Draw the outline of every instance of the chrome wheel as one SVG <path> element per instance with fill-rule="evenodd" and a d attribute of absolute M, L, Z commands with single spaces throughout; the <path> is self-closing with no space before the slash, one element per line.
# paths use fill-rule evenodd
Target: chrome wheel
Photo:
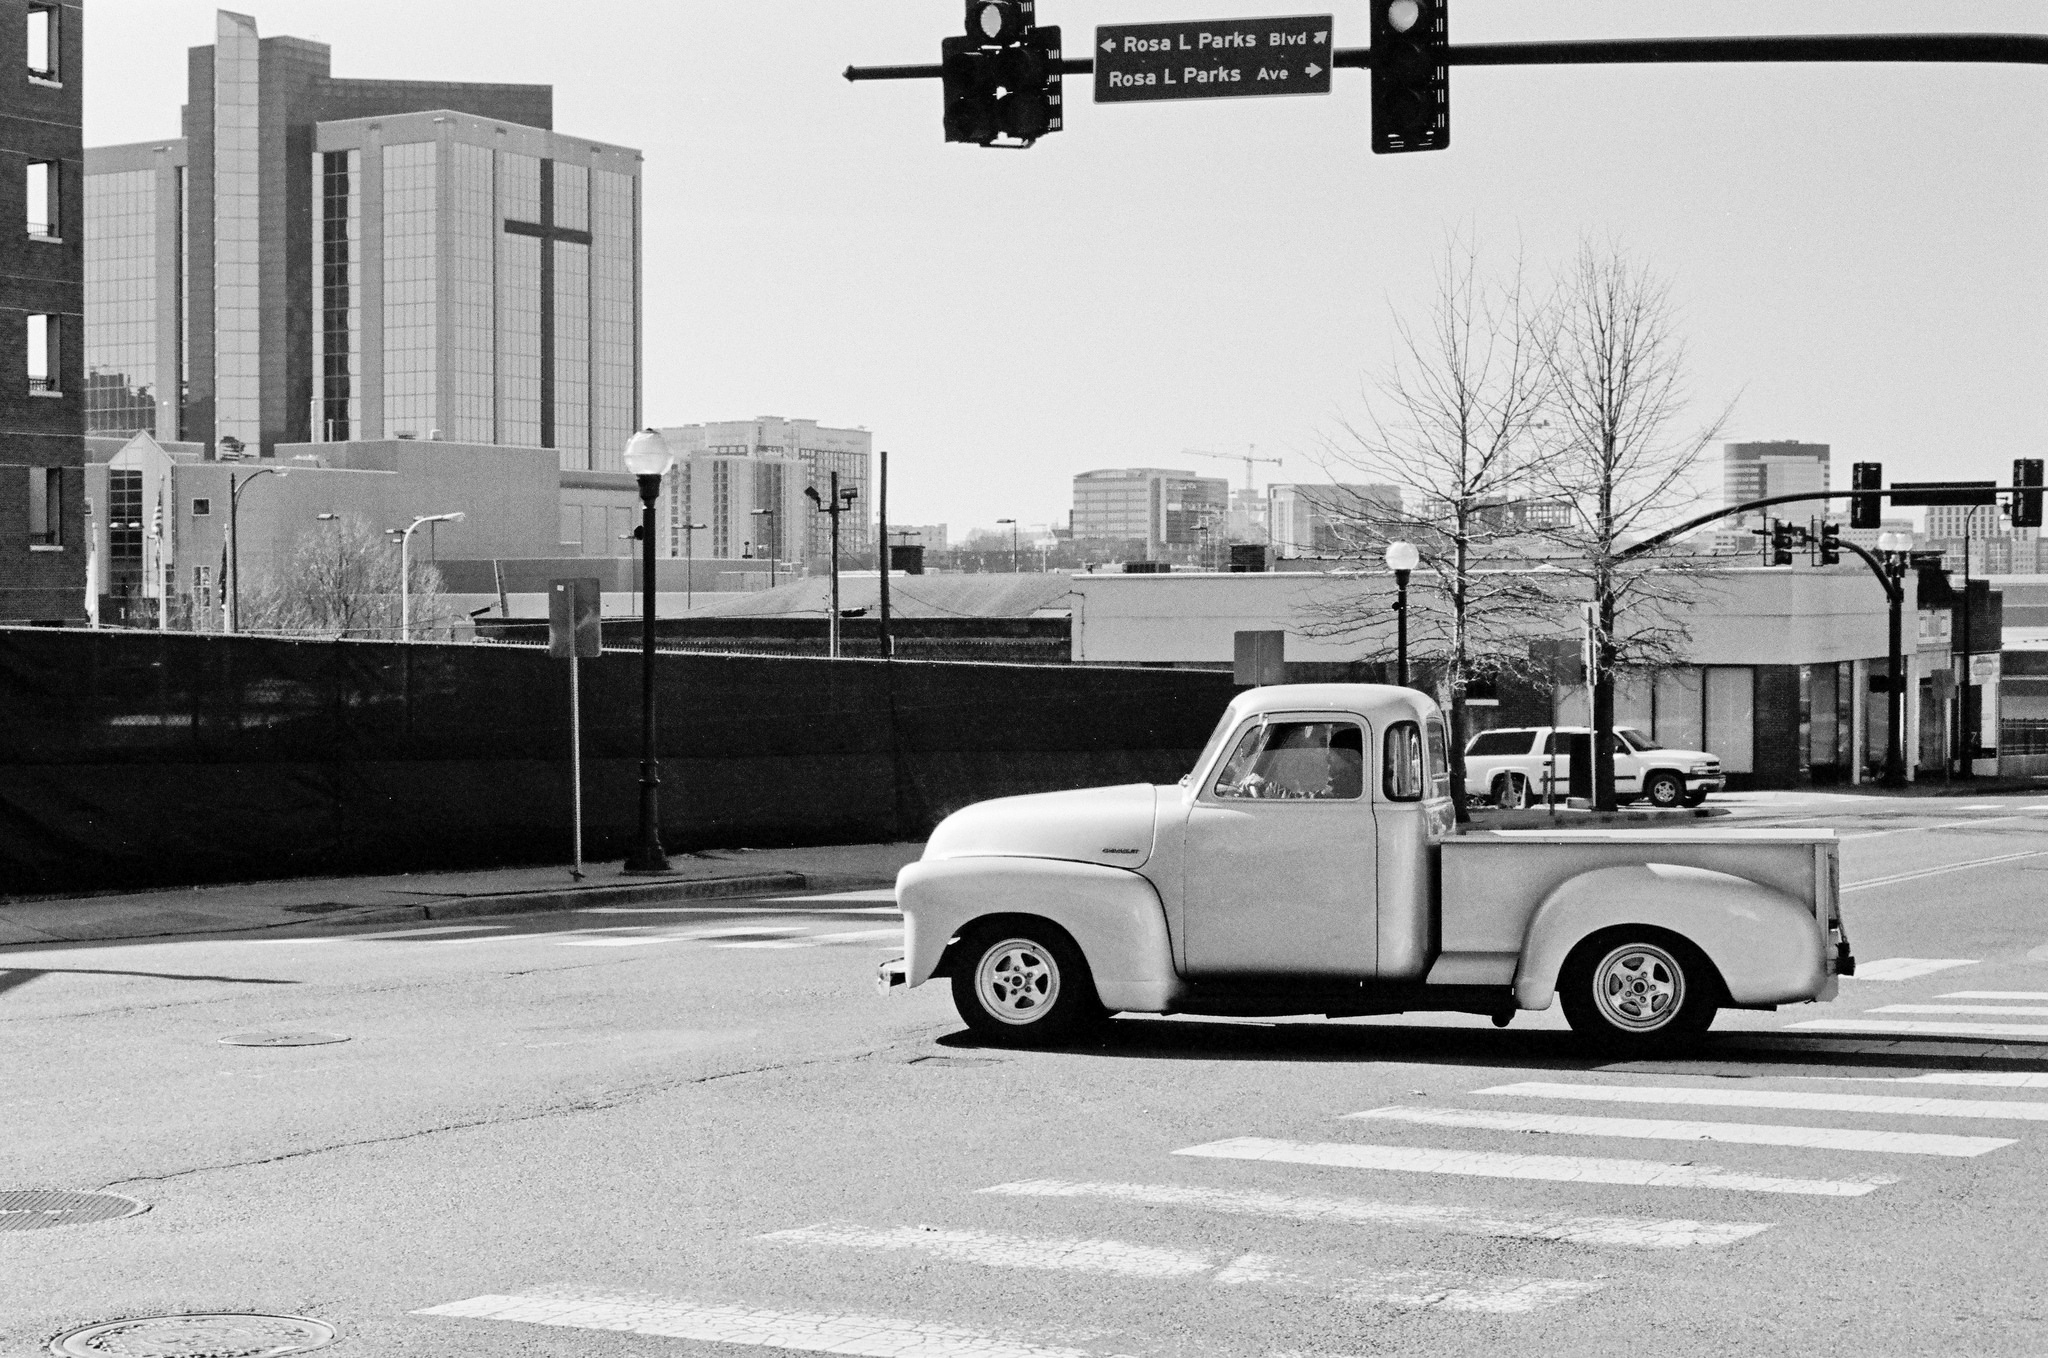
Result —
<path fill-rule="evenodd" d="M 1666 1027 L 1685 1005 L 1687 983 L 1683 968 L 1669 951 L 1649 943 L 1632 943 L 1610 951 L 1593 971 L 1593 998 L 1602 1018 L 1620 1031 L 1649 1032 Z"/>
<path fill-rule="evenodd" d="M 976 1000 L 990 1017 L 1010 1025 L 1026 1025 L 1041 1021 L 1053 1010 L 1060 996 L 1061 980 L 1059 965 L 1049 949 L 1031 938 L 1013 937 L 999 940 L 984 950 L 976 967 L 974 982 Z"/>

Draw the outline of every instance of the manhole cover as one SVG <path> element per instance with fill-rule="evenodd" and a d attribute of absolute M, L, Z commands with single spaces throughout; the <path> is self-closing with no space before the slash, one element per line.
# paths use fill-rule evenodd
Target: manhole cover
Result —
<path fill-rule="evenodd" d="M 249 1314 L 198 1314 L 124 1320 L 91 1326 L 60 1337 L 51 1344 L 54 1353 L 82 1358 L 261 1358 L 302 1353 L 325 1347 L 336 1338 L 334 1329 L 322 1323 L 299 1317 Z"/>
<path fill-rule="evenodd" d="M 123 1196 L 104 1193 L 44 1190 L 0 1190 L 0 1232 L 41 1229 L 111 1220 L 147 1211 L 145 1204 Z"/>
<path fill-rule="evenodd" d="M 221 1044 L 257 1047 L 289 1047 L 333 1044 L 350 1040 L 347 1035 L 313 1030 L 294 1031 L 266 1031 L 231 1034 L 218 1039 Z"/>

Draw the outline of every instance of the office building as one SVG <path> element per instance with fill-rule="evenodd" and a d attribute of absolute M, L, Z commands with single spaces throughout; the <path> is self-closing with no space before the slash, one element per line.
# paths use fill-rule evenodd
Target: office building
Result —
<path fill-rule="evenodd" d="M 838 518 L 841 559 L 871 552 L 875 502 L 871 478 L 872 434 L 867 429 L 826 427 L 813 420 L 763 416 L 754 419 L 664 427 L 659 431 L 677 460 L 658 508 L 657 541 L 666 556 L 763 557 L 796 562 L 825 559 L 831 551 L 831 521 L 804 492 L 815 487 L 821 502 L 828 497 L 832 474 L 837 472 L 839 489 L 855 491 L 851 506 Z M 686 542 L 690 524 L 704 525 Z"/>
<path fill-rule="evenodd" d="M 7 319 L 0 336 L 0 621 L 60 624 L 85 621 L 88 546 L 85 528 L 82 252 L 82 7 L 52 0 L 0 0 L 0 145 L 10 170 L 0 181 L 0 207 L 16 224 L 0 233 L 0 309 Z"/>
<path fill-rule="evenodd" d="M 1823 491 L 1830 489 L 1830 446 L 1783 440 L 1723 444 L 1723 506 L 1731 506 L 1777 495 Z M 1823 501 L 1788 506 L 1783 516 L 1803 519 L 1821 514 Z M 1750 527 L 1749 516 L 1740 516 L 1730 524 L 1731 528 Z"/>
<path fill-rule="evenodd" d="M 1073 539 L 1133 544 L 1143 541 L 1148 556 L 1198 557 L 1214 537 L 1219 545 L 1229 524 L 1230 487 L 1226 478 L 1201 476 L 1180 470 L 1151 468 L 1089 470 L 1074 477 L 1070 523 Z"/>
<path fill-rule="evenodd" d="M 1275 557 L 1281 558 L 1368 554 L 1391 532 L 1383 525 L 1400 519 L 1403 501 L 1399 487 L 1382 483 L 1334 484 L 1281 484 L 1268 487 L 1268 520 Z M 1391 534 L 1400 536 L 1398 527 Z"/>
<path fill-rule="evenodd" d="M 86 355 L 93 431 L 196 442 L 222 457 L 272 456 L 279 444 L 410 438 L 555 449 L 564 472 L 616 472 L 639 410 L 639 152 L 553 132 L 549 86 L 334 78 L 326 45 L 290 37 L 260 38 L 250 17 L 220 11 L 215 45 L 190 50 L 183 137 L 90 150 L 86 158 L 89 231 Z"/>

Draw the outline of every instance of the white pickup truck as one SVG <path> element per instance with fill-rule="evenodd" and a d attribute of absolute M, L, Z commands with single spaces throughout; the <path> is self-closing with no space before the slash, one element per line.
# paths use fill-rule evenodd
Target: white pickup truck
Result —
<path fill-rule="evenodd" d="M 1855 964 L 1838 913 L 1837 844 L 1831 832 L 1761 830 L 1454 832 L 1441 713 L 1424 694 L 1393 686 L 1333 684 L 1254 688 L 1232 701 L 1192 773 L 1177 786 L 1134 785 L 1003 798 L 970 806 L 944 820 L 896 883 L 908 955 L 881 965 L 882 990 L 947 978 L 961 1017 L 985 1039 L 1020 1045 L 1068 1039 L 1110 1012 L 1349 1016 L 1431 1010 L 1482 1013 L 1504 1027 L 1517 1009 L 1546 1009 L 1557 995 L 1572 1027 L 1609 1050 L 1653 1051 L 1702 1033 L 1720 1010 L 1830 999 Z"/>

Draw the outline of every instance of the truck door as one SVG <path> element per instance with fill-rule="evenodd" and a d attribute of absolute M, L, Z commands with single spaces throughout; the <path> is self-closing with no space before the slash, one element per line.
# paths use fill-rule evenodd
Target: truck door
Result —
<path fill-rule="evenodd" d="M 1239 732 L 1229 755 L 1198 791 L 1185 828 L 1183 887 L 1186 961 L 1190 974 L 1214 976 L 1283 973 L 1370 977 L 1376 967 L 1375 827 L 1364 779 L 1366 727 L 1355 715 L 1309 713 L 1254 718 Z"/>

